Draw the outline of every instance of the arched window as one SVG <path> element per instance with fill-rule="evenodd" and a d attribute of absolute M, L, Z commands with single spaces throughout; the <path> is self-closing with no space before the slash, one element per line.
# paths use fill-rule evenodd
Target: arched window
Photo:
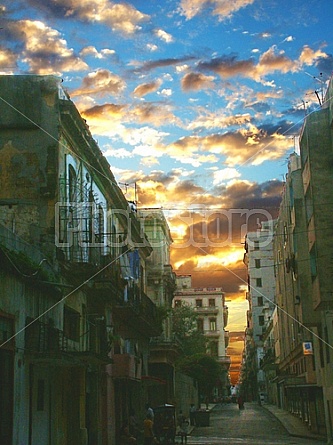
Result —
<path fill-rule="evenodd" d="M 68 173 L 69 179 L 68 178 L 69 191 L 68 196 L 69 202 L 76 202 L 77 200 L 77 176 L 74 167 L 71 165 L 69 165 Z"/>

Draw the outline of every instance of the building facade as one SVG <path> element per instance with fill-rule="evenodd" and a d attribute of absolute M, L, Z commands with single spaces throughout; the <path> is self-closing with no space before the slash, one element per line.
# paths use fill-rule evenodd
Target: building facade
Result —
<path fill-rule="evenodd" d="M 230 384 L 228 376 L 231 361 L 227 353 L 228 340 L 229 340 L 228 331 L 225 330 L 228 322 L 228 309 L 225 303 L 225 297 L 222 288 L 192 288 L 192 281 L 190 275 L 178 275 L 176 278 L 177 287 L 174 299 L 174 306 L 181 305 L 183 301 L 190 306 L 193 307 L 198 316 L 197 323 L 197 329 L 204 334 L 207 340 L 207 353 L 218 360 L 221 366 L 221 386 L 220 390 L 216 389 L 215 398 L 229 395 L 229 388 Z"/>
<path fill-rule="evenodd" d="M 333 207 L 331 192 L 333 185 L 333 136 L 332 132 L 333 112 L 333 79 L 331 78 L 320 109 L 306 116 L 300 135 L 300 154 L 291 154 L 278 217 L 274 229 L 274 238 L 273 242 L 276 297 L 275 303 L 276 307 L 262 337 L 264 352 L 261 367 L 265 375 L 268 388 L 268 401 L 277 405 L 301 418 L 308 428 L 327 439 L 329 444 L 333 443 L 333 368 L 332 364 L 333 334 L 332 264 L 333 242 L 331 218 Z M 242 377 L 248 377 L 250 367 L 248 357 L 245 353 Z M 248 324 L 247 334 L 252 334 L 252 324 Z"/>
<path fill-rule="evenodd" d="M 333 439 L 333 368 L 332 363 L 333 357 L 332 353 L 333 337 L 333 298 L 332 290 L 333 264 L 330 259 L 333 252 L 333 242 L 331 218 L 333 207 L 331 196 L 333 181 L 333 136 L 332 132 L 333 110 L 332 94 L 333 90 L 333 78 L 331 78 L 321 109 L 307 116 L 300 137 L 300 151 L 304 198 L 306 211 L 307 247 L 310 264 L 310 287 L 312 298 L 312 310 L 318 314 L 320 321 L 314 329 L 314 336 L 318 336 L 319 342 L 314 351 L 316 363 L 316 374 L 318 386 L 322 386 L 327 436 L 332 443 Z"/>
<path fill-rule="evenodd" d="M 148 283 L 146 262 L 153 249 L 142 231 L 136 213 L 128 204 L 87 125 L 62 87 L 60 79 L 52 76 L 0 76 L 0 87 L 3 99 L 0 104 L 0 250 L 1 270 L 0 289 L 0 442 L 4 445 L 38 444 L 57 445 L 100 445 L 116 443 L 120 427 L 134 407 L 142 416 L 148 393 L 142 382 L 149 371 L 149 354 L 150 338 L 161 334 L 162 326 L 157 316 L 156 304 L 147 295 Z"/>
<path fill-rule="evenodd" d="M 315 432 L 325 434 L 324 411 L 322 389 L 317 379 L 315 361 L 312 350 L 318 349 L 319 343 L 318 338 L 311 333 L 317 331 L 319 320 L 319 313 L 313 310 L 311 286 L 310 258 L 308 249 L 306 211 L 301 168 L 301 158 L 296 154 L 291 154 L 289 161 L 288 172 L 285 183 L 279 213 L 274 232 L 274 242 L 278 333 L 276 347 L 275 362 L 277 366 L 277 376 L 274 382 L 277 384 L 278 405 L 298 416 Z M 311 348 L 305 349 L 305 345 L 311 345 Z"/>
<path fill-rule="evenodd" d="M 248 283 L 248 289 L 246 296 L 249 303 L 249 309 L 247 313 L 246 347 L 245 350 L 248 376 L 242 375 L 244 385 L 243 389 L 247 398 L 263 401 L 267 400 L 267 391 L 265 374 L 260 366 L 265 354 L 264 347 L 264 337 L 267 326 L 271 318 L 275 305 L 275 287 L 274 266 L 273 243 L 273 221 L 265 221 L 257 231 L 247 233 L 245 241 L 245 246 L 244 263 L 247 267 Z M 249 386 L 245 389 L 245 381 Z"/>
<path fill-rule="evenodd" d="M 153 249 L 153 251 L 147 262 L 148 277 L 147 292 L 156 305 L 161 317 L 163 318 L 162 324 L 163 328 L 161 335 L 150 338 L 149 371 L 149 375 L 146 379 L 149 397 L 152 406 L 158 406 L 166 403 L 175 404 L 177 396 L 175 391 L 176 379 L 175 363 L 181 352 L 181 346 L 173 334 L 171 309 L 174 295 L 176 278 L 170 262 L 170 247 L 173 242 L 167 221 L 162 210 L 158 209 L 144 209 L 140 208 L 137 213 L 141 223 L 141 228 L 146 235 Z"/>

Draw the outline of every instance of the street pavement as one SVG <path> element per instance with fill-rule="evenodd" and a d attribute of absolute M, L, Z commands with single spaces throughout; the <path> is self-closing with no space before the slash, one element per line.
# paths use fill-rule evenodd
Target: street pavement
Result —
<path fill-rule="evenodd" d="M 201 427 L 194 427 L 189 436 L 187 442 L 188 445 L 240 445 L 315 445 L 326 444 L 325 438 L 321 438 L 311 434 L 307 429 L 305 425 L 299 424 L 300 420 L 288 413 L 286 417 L 280 416 L 278 410 L 271 406 L 260 406 L 256 403 L 246 403 L 244 410 L 239 410 L 237 404 L 229 404 L 217 405 L 210 411 L 210 421 L 209 426 Z"/>

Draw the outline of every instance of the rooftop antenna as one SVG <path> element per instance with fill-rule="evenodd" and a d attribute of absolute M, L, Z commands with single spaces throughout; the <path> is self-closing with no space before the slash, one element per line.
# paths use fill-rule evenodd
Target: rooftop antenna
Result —
<path fill-rule="evenodd" d="M 316 94 L 320 107 L 321 105 L 321 108 L 324 100 L 324 93 L 323 84 L 325 83 L 322 79 L 323 73 L 320 73 L 320 78 L 314 76 L 314 80 L 315 78 L 321 85 L 321 86 L 320 90 L 315 90 L 315 94 Z"/>
<path fill-rule="evenodd" d="M 320 77 L 313 76 L 306 72 L 305 73 L 310 76 L 321 84 L 321 87 L 318 91 L 316 88 L 315 93 L 319 103 L 319 104 L 321 108 L 324 100 L 324 91 L 323 84 L 325 84 L 325 83 L 322 78 L 323 74 L 321 71 L 319 74 Z"/>

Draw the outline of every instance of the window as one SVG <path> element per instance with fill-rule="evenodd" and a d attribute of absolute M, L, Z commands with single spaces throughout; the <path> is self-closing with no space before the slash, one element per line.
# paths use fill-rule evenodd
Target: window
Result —
<path fill-rule="evenodd" d="M 256 278 L 256 287 L 262 287 L 262 278 Z"/>
<path fill-rule="evenodd" d="M 307 222 L 309 222 L 313 214 L 313 202 L 311 189 L 309 188 L 305 196 L 305 206 L 306 210 Z"/>
<path fill-rule="evenodd" d="M 215 299 L 209 299 L 209 307 L 215 307 Z"/>
<path fill-rule="evenodd" d="M 330 363 L 330 350 L 329 341 L 328 330 L 327 326 L 325 326 L 324 331 L 325 344 L 326 352 L 326 363 Z"/>
<path fill-rule="evenodd" d="M 73 203 L 77 202 L 78 197 L 77 194 L 77 179 L 75 170 L 73 166 L 71 165 L 69 165 L 69 173 L 68 171 L 69 179 L 69 194 L 68 199 L 69 197 L 69 202 Z"/>
<path fill-rule="evenodd" d="M 197 322 L 197 330 L 202 333 L 204 332 L 204 320 L 202 319 L 198 319 Z"/>
<path fill-rule="evenodd" d="M 263 298 L 264 297 L 260 296 L 258 298 L 258 304 L 257 302 L 258 306 L 263 306 Z"/>
<path fill-rule="evenodd" d="M 218 355 L 218 343 L 216 342 L 210 342 L 210 343 L 209 347 L 211 356 L 217 357 Z"/>
<path fill-rule="evenodd" d="M 80 331 L 80 313 L 66 306 L 64 306 L 64 316 L 63 325 L 64 335 L 69 339 L 75 341 L 79 341 Z"/>
<path fill-rule="evenodd" d="M 0 317 L 0 343 L 2 343 L 6 341 L 13 336 L 14 332 L 13 327 L 13 323 L 12 319 L 8 318 Z M 9 346 L 8 342 L 7 344 L 6 343 L 7 347 Z M 9 342 L 10 344 L 13 342 Z"/>
<path fill-rule="evenodd" d="M 260 250 L 260 248 L 259 241 L 254 241 L 254 250 L 256 251 Z"/>
<path fill-rule="evenodd" d="M 260 316 L 259 317 L 259 326 L 263 326 L 264 324 L 264 316 L 262 315 Z"/>
<path fill-rule="evenodd" d="M 255 268 L 259 269 L 261 266 L 261 260 L 259 259 L 255 259 Z"/>
<path fill-rule="evenodd" d="M 317 274 L 317 266 L 316 249 L 314 244 L 310 252 L 310 267 L 312 280 L 314 280 L 316 278 Z"/>
<path fill-rule="evenodd" d="M 202 301 L 202 299 L 197 299 L 195 303 L 197 308 L 201 308 L 203 306 Z"/>
<path fill-rule="evenodd" d="M 216 318 L 213 318 L 209 319 L 209 329 L 212 331 L 216 331 Z"/>
<path fill-rule="evenodd" d="M 38 379 L 37 386 L 37 411 L 44 411 L 45 397 L 45 381 L 42 379 Z"/>

